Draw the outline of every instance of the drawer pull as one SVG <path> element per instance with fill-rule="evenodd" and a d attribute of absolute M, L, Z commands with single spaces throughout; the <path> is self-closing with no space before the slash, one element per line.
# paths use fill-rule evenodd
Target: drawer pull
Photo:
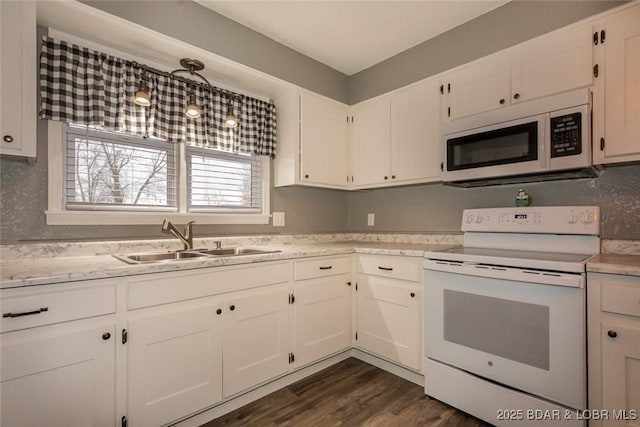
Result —
<path fill-rule="evenodd" d="M 320 266 L 319 269 L 322 270 L 328 270 L 332 269 L 332 266 Z"/>
<path fill-rule="evenodd" d="M 5 313 L 3 314 L 3 318 L 13 318 L 26 316 L 39 314 L 43 312 L 47 312 L 48 311 L 48 307 L 39 308 L 41 309 L 26 312 L 14 313 Z"/>
<path fill-rule="evenodd" d="M 607 333 L 607 335 L 611 338 L 616 338 L 617 336 L 617 332 L 613 330 L 609 330 Z"/>
<path fill-rule="evenodd" d="M 388 271 L 393 271 L 393 268 L 389 267 L 385 267 L 379 266 L 378 267 L 379 270 Z"/>

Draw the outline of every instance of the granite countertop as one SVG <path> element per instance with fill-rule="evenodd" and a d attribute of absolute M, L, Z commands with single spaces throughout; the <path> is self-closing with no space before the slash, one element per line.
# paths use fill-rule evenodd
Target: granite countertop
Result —
<path fill-rule="evenodd" d="M 625 275 L 640 276 L 640 255 L 626 254 L 602 254 L 587 262 L 587 271 L 590 272 L 604 273 Z"/>
<path fill-rule="evenodd" d="M 252 255 L 234 256 L 210 258 L 197 258 L 172 262 L 165 262 L 141 264 L 128 264 L 110 255 L 72 256 L 14 259 L 0 262 L 0 285 L 1 289 L 95 279 L 101 279 L 134 275 L 244 264 L 300 258 L 357 253 L 422 257 L 425 251 L 439 250 L 454 246 L 456 244 L 379 242 L 365 241 L 346 241 L 342 242 L 329 242 L 294 245 L 284 245 L 270 244 L 264 248 L 271 250 L 277 250 L 281 252 Z"/>

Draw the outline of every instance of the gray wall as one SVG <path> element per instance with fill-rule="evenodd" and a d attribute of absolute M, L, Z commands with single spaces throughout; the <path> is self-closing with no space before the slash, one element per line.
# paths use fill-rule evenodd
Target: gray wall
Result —
<path fill-rule="evenodd" d="M 596 205 L 601 207 L 602 223 L 602 237 L 610 239 L 640 239 L 640 165 L 610 167 L 604 170 L 598 178 L 495 186 L 465 189 L 437 184 L 372 190 L 348 194 L 348 231 L 353 232 L 414 232 L 443 233 L 460 232 L 462 210 L 466 208 L 513 207 L 516 191 L 520 188 L 525 189 L 532 199 L 533 206 L 566 205 Z M 375 227 L 367 227 L 366 222 L 367 213 L 375 213 Z"/>

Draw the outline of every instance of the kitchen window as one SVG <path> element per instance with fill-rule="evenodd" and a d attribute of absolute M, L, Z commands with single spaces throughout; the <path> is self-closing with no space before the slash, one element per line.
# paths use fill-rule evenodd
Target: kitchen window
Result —
<path fill-rule="evenodd" d="M 167 218 L 176 222 L 194 220 L 202 224 L 266 224 L 269 220 L 270 161 L 268 157 L 228 152 L 194 145 L 169 143 L 155 138 L 148 138 L 79 125 L 49 121 L 49 208 L 47 212 L 47 224 L 56 225 L 156 224 Z"/>
<path fill-rule="evenodd" d="M 179 224 L 194 220 L 201 224 L 269 224 L 270 162 L 276 152 L 276 124 L 275 105 L 271 101 L 202 84 L 188 83 L 160 70 L 169 67 L 154 63 L 141 70 L 136 58 L 82 41 L 78 44 L 43 36 L 41 42 L 40 69 L 40 118 L 48 121 L 48 206 L 46 220 L 48 225 L 115 225 L 160 224 L 165 218 Z M 185 117 L 186 94 L 194 95 L 202 115 L 194 119 Z M 143 76 L 151 105 L 142 106 L 133 102 Z M 236 127 L 226 127 L 224 123 L 229 112 L 233 112 L 240 124 Z"/>

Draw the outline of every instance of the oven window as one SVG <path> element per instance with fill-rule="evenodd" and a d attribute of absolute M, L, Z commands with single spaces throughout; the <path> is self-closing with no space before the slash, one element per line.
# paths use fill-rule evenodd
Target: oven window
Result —
<path fill-rule="evenodd" d="M 445 289 L 444 294 L 444 340 L 545 370 L 549 371 L 549 307 L 545 306 Z"/>
<path fill-rule="evenodd" d="M 447 139 L 447 171 L 457 170 L 537 160 L 538 147 L 537 122 L 523 124 L 465 136 Z"/>

